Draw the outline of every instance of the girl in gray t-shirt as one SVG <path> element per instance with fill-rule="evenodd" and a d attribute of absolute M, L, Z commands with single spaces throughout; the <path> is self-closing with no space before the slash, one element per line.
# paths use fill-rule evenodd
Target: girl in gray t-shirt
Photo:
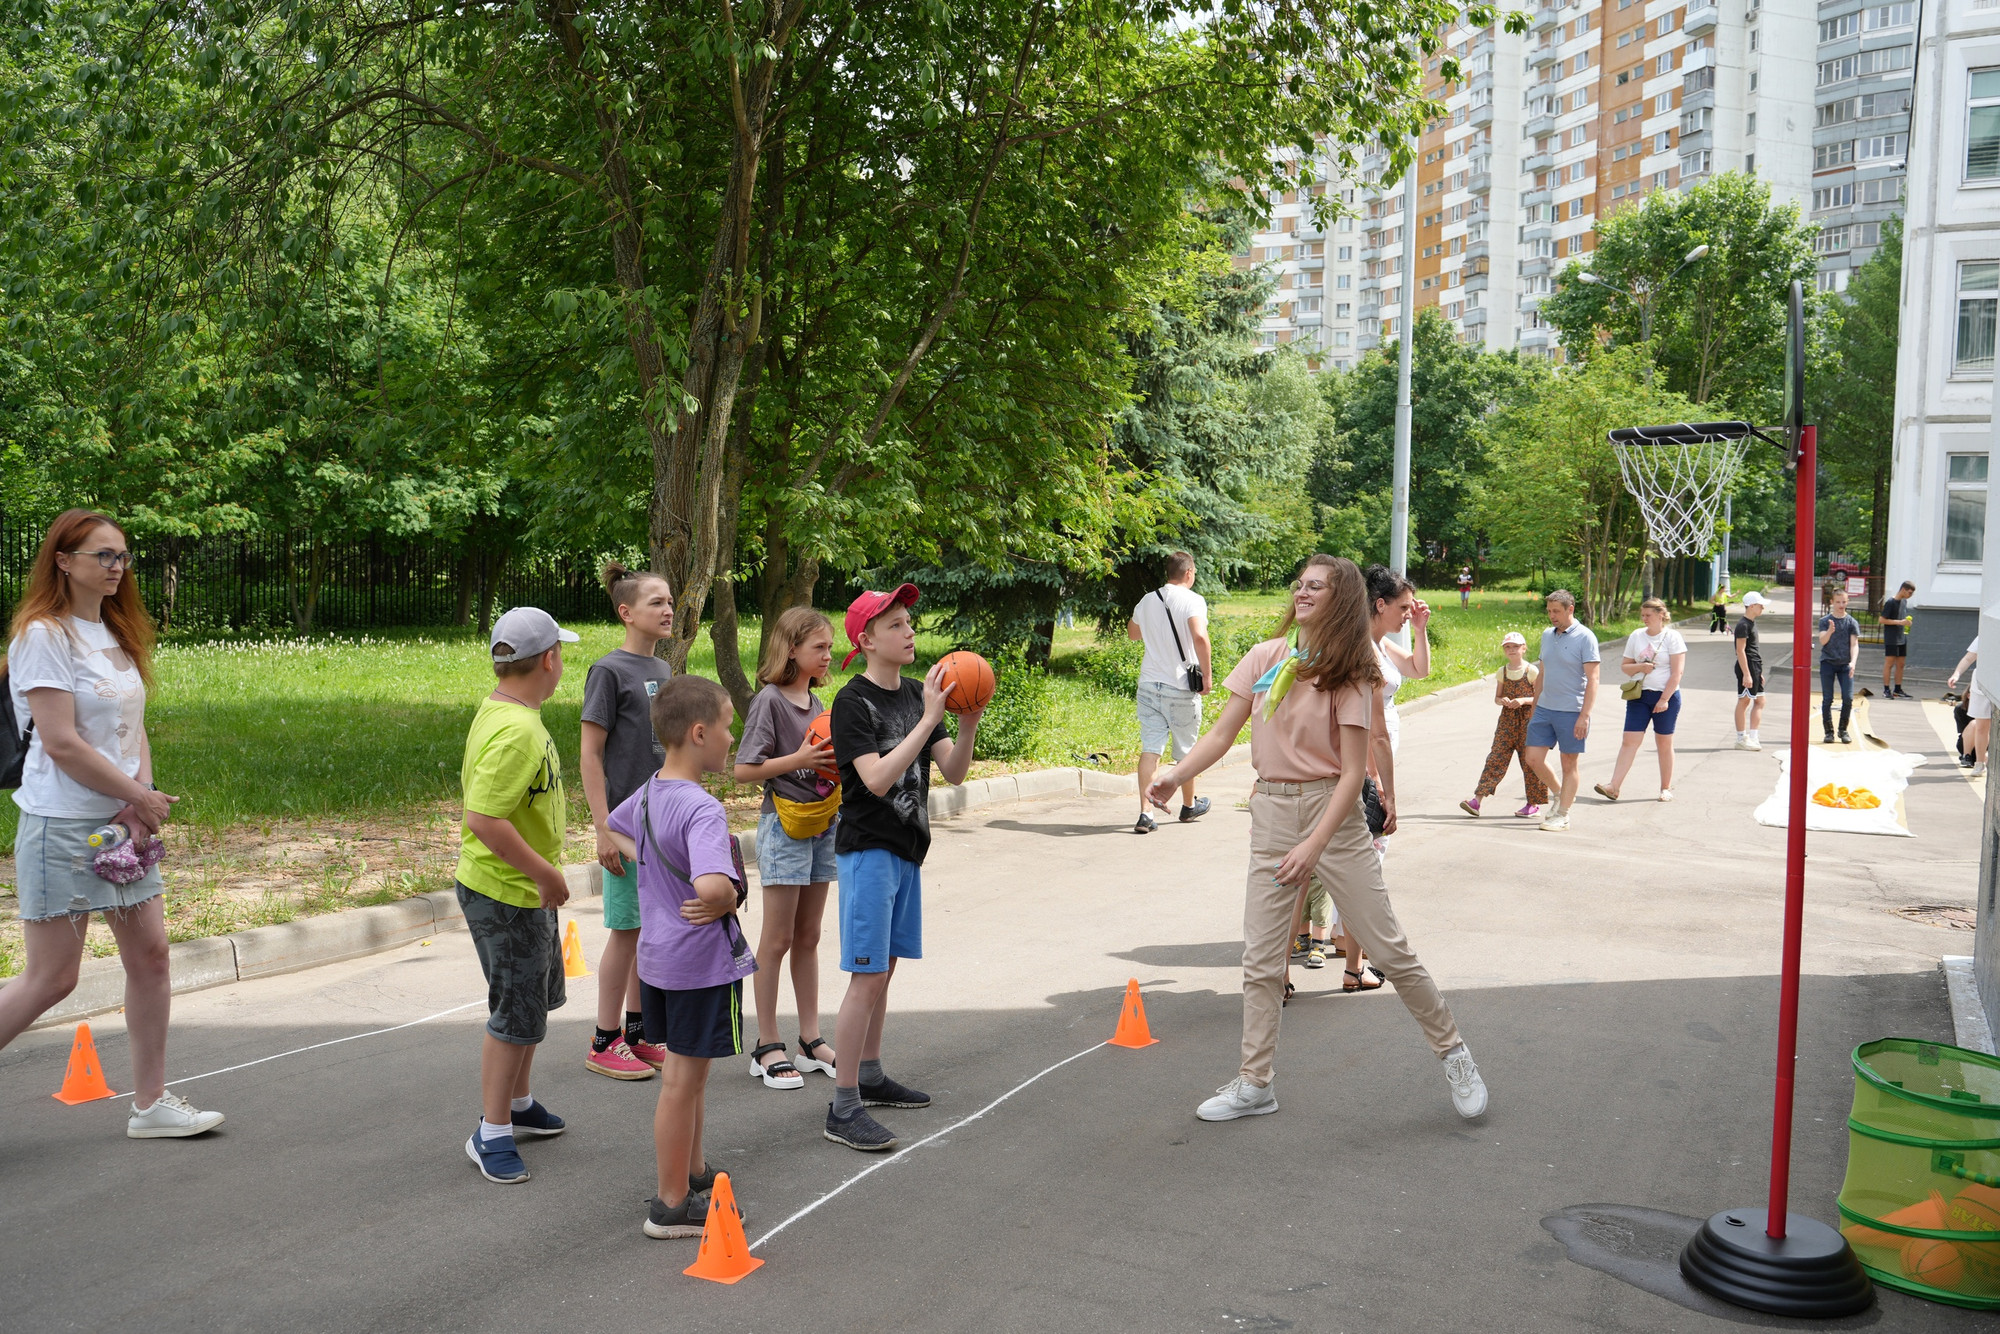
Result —
<path fill-rule="evenodd" d="M 764 906 L 762 933 L 756 951 L 760 969 L 752 977 L 758 1037 L 749 1071 L 771 1088 L 800 1088 L 806 1072 L 819 1071 L 834 1077 L 834 1052 L 819 1031 L 817 950 L 829 885 L 837 876 L 834 846 L 839 787 L 829 740 L 808 741 L 809 729 L 827 709 L 811 689 L 829 679 L 834 629 L 826 617 L 808 607 L 792 607 L 777 617 L 757 676 L 762 688 L 746 708 L 733 774 L 738 783 L 759 782 L 765 787 L 756 844 Z M 799 1025 L 800 1055 L 794 1063 L 779 1037 L 776 1017 L 781 961 L 789 953 Z"/>

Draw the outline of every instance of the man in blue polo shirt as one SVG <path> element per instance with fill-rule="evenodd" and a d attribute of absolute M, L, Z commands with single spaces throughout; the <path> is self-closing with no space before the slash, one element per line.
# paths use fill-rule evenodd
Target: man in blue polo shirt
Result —
<path fill-rule="evenodd" d="M 1598 683 L 1600 656 L 1596 635 L 1575 616 L 1575 596 L 1560 588 L 1548 594 L 1545 605 L 1551 627 L 1543 633 L 1539 659 L 1541 690 L 1527 728 L 1526 760 L 1556 798 L 1539 827 L 1545 831 L 1566 831 L 1579 783 L 1579 757 L 1583 754 Z M 1559 784 L 1546 759 L 1551 748 L 1558 748 L 1562 758 Z"/>

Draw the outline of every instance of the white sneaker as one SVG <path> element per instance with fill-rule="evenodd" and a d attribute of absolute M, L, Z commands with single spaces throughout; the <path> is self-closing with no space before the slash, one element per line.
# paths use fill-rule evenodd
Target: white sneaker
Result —
<path fill-rule="evenodd" d="M 188 1137 L 203 1134 L 222 1124 L 226 1118 L 221 1112 L 199 1110 L 179 1096 L 168 1091 L 142 1112 L 134 1102 L 127 1128 L 128 1137 L 137 1139 L 148 1138 Z"/>
<path fill-rule="evenodd" d="M 1483 1115 L 1488 1106 L 1488 1092 L 1468 1050 L 1462 1043 L 1444 1058 L 1444 1066 L 1455 1110 L 1464 1118 L 1471 1119 Z"/>
<path fill-rule="evenodd" d="M 1753 752 L 1761 751 L 1761 744 L 1753 733 L 1740 733 L 1735 742 L 1735 749 Z"/>
<path fill-rule="evenodd" d="M 1201 1103 L 1196 1111 L 1197 1117 L 1205 1121 L 1217 1122 L 1276 1112 L 1278 1106 L 1271 1086 L 1258 1086 L 1240 1077 L 1217 1090 L 1217 1095 Z"/>
<path fill-rule="evenodd" d="M 1570 824 L 1568 812 L 1552 810 L 1550 814 L 1543 819 L 1539 826 L 1539 830 L 1551 832 L 1563 832 L 1568 831 Z"/>

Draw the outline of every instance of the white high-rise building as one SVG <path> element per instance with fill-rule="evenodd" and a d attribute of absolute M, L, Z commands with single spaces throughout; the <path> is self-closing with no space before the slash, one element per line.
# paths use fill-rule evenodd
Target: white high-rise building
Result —
<path fill-rule="evenodd" d="M 1289 165 L 1296 180 L 1311 175 L 1313 183 L 1286 190 L 1274 200 L 1268 227 L 1253 234 L 1249 254 L 1236 257 L 1238 268 L 1261 266 L 1272 272 L 1278 284 L 1264 310 L 1258 336 L 1263 347 L 1297 345 L 1305 352 L 1309 368 L 1349 369 L 1357 355 L 1357 289 L 1359 229 L 1353 213 L 1354 188 L 1335 177 L 1331 161 L 1323 153 L 1309 164 L 1299 162 L 1296 150 L 1280 150 L 1273 159 Z M 1323 226 L 1316 205 L 1330 191 L 1341 192 L 1347 214 Z"/>

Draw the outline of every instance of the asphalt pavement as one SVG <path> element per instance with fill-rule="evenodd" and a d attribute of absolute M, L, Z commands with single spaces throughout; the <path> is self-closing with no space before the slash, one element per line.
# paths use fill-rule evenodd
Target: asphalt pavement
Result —
<path fill-rule="evenodd" d="M 652 1181 L 652 1083 L 616 1084 L 583 1069 L 597 979 L 577 981 L 538 1058 L 536 1091 L 573 1129 L 524 1149 L 534 1180 L 504 1189 L 481 1180 L 460 1147 L 475 1122 L 483 983 L 462 931 L 370 958 L 178 997 L 168 1070 L 180 1091 L 229 1115 L 221 1132 L 197 1141 L 127 1141 L 122 1101 L 71 1108 L 55 1102 L 70 1032 L 31 1032 L 0 1056 L 0 1105 L 14 1129 L 0 1144 L 0 1330 L 1005 1331 L 1706 1330 L 1737 1324 L 1789 1326 L 1692 1295 L 1671 1272 L 1676 1240 L 1717 1209 L 1764 1202 L 1784 836 L 1749 819 L 1775 783 L 1786 699 L 1773 698 L 1763 755 L 1733 750 L 1727 641 L 1693 632 L 1675 803 L 1655 802 L 1650 747 L 1615 807 L 1586 794 L 1567 835 L 1457 811 L 1482 763 L 1495 709 L 1479 694 L 1410 715 L 1399 770 L 1404 822 L 1387 859 L 1391 889 L 1411 940 L 1443 987 L 1492 1091 L 1492 1111 L 1474 1124 L 1453 1114 L 1440 1066 L 1391 992 L 1341 997 L 1338 970 L 1303 971 L 1277 1055 L 1277 1115 L 1209 1126 L 1192 1109 L 1236 1071 L 1247 768 L 1218 774 L 1209 818 L 1135 837 L 1133 799 L 1075 798 L 997 807 L 941 824 L 926 875 L 926 957 L 898 972 L 884 1058 L 890 1073 L 935 1095 L 933 1109 L 882 1113 L 907 1143 L 948 1132 L 885 1166 L 819 1137 L 832 1082 L 814 1074 L 803 1091 L 767 1091 L 735 1060 L 714 1067 L 707 1114 L 711 1161 L 731 1172 L 765 1267 L 730 1288 L 683 1277 L 696 1244 L 647 1240 L 639 1228 Z M 1908 839 L 1812 834 L 1792 1208 L 1829 1221 L 1845 1164 L 1850 1049 L 1875 1036 L 1951 1037 L 1938 955 L 1966 951 L 1971 936 L 1896 915 L 1900 906 L 1972 902 L 1978 802 L 1921 707 L 1871 701 L 1870 727 L 1894 746 L 1939 757 L 1912 781 Z M 1929 1331 L 1992 1328 L 1990 1317 L 1889 1294 L 1850 1326 Z M 1129 977 L 1142 982 L 1157 1047 L 1105 1048 Z M 1584 788 L 1610 775 L 1623 701 L 1602 691 Z M 94 1023 L 114 1087 L 128 1070 L 119 1020 Z M 823 1009 L 841 996 L 829 919 Z M 592 960 L 603 937 L 589 912 L 577 913 Z"/>

